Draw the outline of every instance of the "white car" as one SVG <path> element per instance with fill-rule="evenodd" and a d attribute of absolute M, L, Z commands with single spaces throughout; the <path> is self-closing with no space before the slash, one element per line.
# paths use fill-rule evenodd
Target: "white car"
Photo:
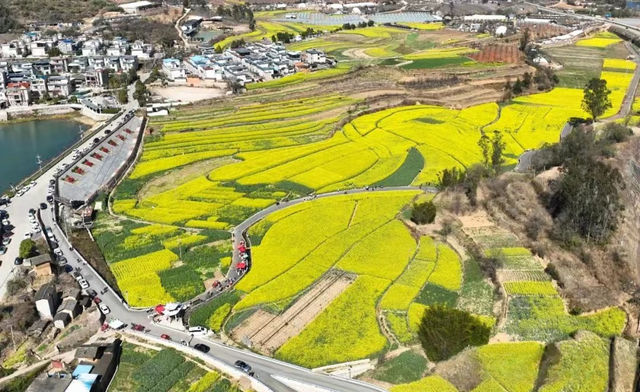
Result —
<path fill-rule="evenodd" d="M 209 334 L 211 332 L 208 329 L 200 326 L 196 326 L 194 327 L 190 327 L 188 330 L 189 333 L 195 336 L 201 336 Z"/>
<path fill-rule="evenodd" d="M 89 288 L 89 285 L 87 281 L 83 279 L 82 279 L 78 281 L 79 284 L 82 289 L 86 289 Z"/>
<path fill-rule="evenodd" d="M 109 314 L 110 312 L 110 310 L 108 306 L 103 303 L 102 303 L 98 305 L 101 312 L 105 315 Z"/>
<path fill-rule="evenodd" d="M 75 280 L 79 282 L 80 280 L 84 280 L 83 276 L 81 275 L 77 275 L 76 277 L 75 275 Z"/>
<path fill-rule="evenodd" d="M 10 225 L 10 221 L 7 219 L 3 219 L 2 221 L 2 225 L 6 226 Z"/>
<path fill-rule="evenodd" d="M 60 248 L 56 248 L 54 251 L 54 254 L 58 256 L 63 256 L 63 253 Z"/>
<path fill-rule="evenodd" d="M 35 187 L 37 183 L 35 182 L 37 181 L 33 181 L 30 183 L 30 187 Z"/>

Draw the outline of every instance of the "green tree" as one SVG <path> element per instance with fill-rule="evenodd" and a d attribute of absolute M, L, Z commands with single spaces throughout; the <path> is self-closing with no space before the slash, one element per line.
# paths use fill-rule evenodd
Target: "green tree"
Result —
<path fill-rule="evenodd" d="M 582 108 L 591 115 L 594 121 L 606 111 L 607 109 L 612 107 L 609 95 L 610 97 L 611 90 L 608 89 L 606 80 L 596 78 L 592 78 L 587 84 L 584 89 L 584 95 L 582 103 Z"/>
<path fill-rule="evenodd" d="M 223 48 L 219 45 L 218 45 L 216 46 L 215 47 L 215 53 L 221 53 L 223 52 Z"/>
<path fill-rule="evenodd" d="M 22 259 L 32 257 L 35 253 L 36 249 L 36 245 L 34 241 L 30 239 L 25 239 L 20 243 L 19 252 L 19 257 L 24 258 Z"/>
<path fill-rule="evenodd" d="M 561 170 L 563 174 L 560 180 L 558 188 L 550 200 L 548 208 L 554 217 L 554 231 L 556 238 L 571 244 L 573 235 L 577 234 L 583 238 L 589 243 L 593 241 L 600 244 L 606 243 L 617 227 L 620 212 L 624 209 L 620 201 L 619 190 L 624 188 L 624 183 L 621 175 L 617 169 L 597 159 L 592 155 L 585 155 L 569 161 Z"/>
<path fill-rule="evenodd" d="M 502 133 L 496 130 L 491 140 L 491 165 L 495 172 L 498 172 L 504 161 L 503 153 L 506 146 L 506 144 L 502 139 Z"/>
<path fill-rule="evenodd" d="M 127 90 L 124 88 L 120 88 L 117 93 L 117 97 L 118 101 L 122 104 L 124 104 L 128 103 L 128 97 Z"/>
<path fill-rule="evenodd" d="M 433 305 L 426 310 L 421 320 L 418 333 L 422 346 L 428 358 L 433 361 L 441 361 L 449 358 L 470 346 L 479 346 L 487 343 L 490 336 L 491 328 L 485 325 L 477 318 L 467 312 L 438 305 Z"/>
<path fill-rule="evenodd" d="M 53 47 L 49 49 L 47 53 L 49 57 L 56 57 L 61 56 L 62 53 L 61 52 L 57 47 Z"/>
<path fill-rule="evenodd" d="M 136 99 L 141 107 L 147 106 L 146 105 L 148 96 L 148 92 L 146 86 L 142 83 L 139 81 L 137 81 L 135 86 L 135 90 L 133 94 L 134 99 Z"/>
<path fill-rule="evenodd" d="M 426 224 L 431 223 L 435 220 L 436 214 L 436 208 L 435 204 L 431 201 L 426 202 L 414 204 L 411 213 L 411 221 L 417 224 Z"/>
<path fill-rule="evenodd" d="M 488 165 L 490 161 L 491 149 L 491 141 L 489 137 L 483 132 L 482 133 L 480 140 L 479 138 L 478 145 L 482 151 L 483 161 L 485 165 Z"/>

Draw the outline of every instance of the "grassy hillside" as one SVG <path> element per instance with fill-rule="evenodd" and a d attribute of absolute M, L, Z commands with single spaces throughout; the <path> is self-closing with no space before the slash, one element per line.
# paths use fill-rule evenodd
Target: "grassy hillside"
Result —
<path fill-rule="evenodd" d="M 58 0 L 54 1 L 40 0 L 8 0 L 7 5 L 16 19 L 22 22 L 38 21 L 39 22 L 71 22 L 94 16 L 99 12 L 105 10 L 116 10 L 119 8 L 112 3 L 106 0 Z"/>

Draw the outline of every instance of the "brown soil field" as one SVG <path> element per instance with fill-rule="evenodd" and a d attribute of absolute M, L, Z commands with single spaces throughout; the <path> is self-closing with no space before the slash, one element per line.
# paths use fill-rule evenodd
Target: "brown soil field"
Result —
<path fill-rule="evenodd" d="M 353 282 L 354 277 L 340 271 L 332 271 L 327 274 L 291 306 L 281 314 L 275 316 L 263 310 L 259 310 L 234 329 L 231 333 L 231 337 L 235 340 L 246 344 L 250 342 L 253 348 L 265 354 L 272 354 L 289 339 L 297 335 L 310 323 L 337 297 Z"/>

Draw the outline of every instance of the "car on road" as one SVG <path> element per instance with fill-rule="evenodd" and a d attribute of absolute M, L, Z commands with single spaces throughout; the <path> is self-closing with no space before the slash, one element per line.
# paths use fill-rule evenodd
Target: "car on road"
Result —
<path fill-rule="evenodd" d="M 0 246 L 0 255 L 4 255 L 7 252 L 7 248 L 4 246 Z"/>
<path fill-rule="evenodd" d="M 23 259 L 20 257 L 16 257 L 14 261 L 14 264 L 17 265 L 22 265 L 23 263 Z"/>
<path fill-rule="evenodd" d="M 97 292 L 95 290 L 91 289 L 87 290 L 87 295 L 93 298 L 97 296 Z"/>
<path fill-rule="evenodd" d="M 47 195 L 46 199 L 47 201 L 47 202 L 51 203 L 55 200 L 54 199 L 52 195 Z"/>
<path fill-rule="evenodd" d="M 105 315 L 106 315 L 110 313 L 110 309 L 106 304 L 102 303 L 98 305 L 101 312 Z"/>
<path fill-rule="evenodd" d="M 58 248 L 59 248 L 59 244 L 55 241 L 55 236 L 52 240 L 51 238 L 51 248 L 55 250 L 54 251 Z"/>
<path fill-rule="evenodd" d="M 63 253 L 61 249 L 59 248 L 55 248 L 54 250 L 54 254 L 58 257 L 62 257 L 63 255 Z"/>
<path fill-rule="evenodd" d="M 68 273 L 72 272 L 73 271 L 73 267 L 72 266 L 67 264 L 67 265 L 64 266 L 64 271 Z"/>
<path fill-rule="evenodd" d="M 45 229 L 47 237 L 50 238 L 52 238 L 54 235 L 52 230 L 51 227 L 46 227 Z"/>
<path fill-rule="evenodd" d="M 40 203 L 39 206 L 41 210 L 46 210 L 48 207 L 46 203 Z"/>
<path fill-rule="evenodd" d="M 195 336 L 200 336 L 208 334 L 210 331 L 206 328 L 199 326 L 193 326 L 195 327 L 190 327 L 188 330 L 189 333 Z"/>
<path fill-rule="evenodd" d="M 29 216 L 33 216 L 36 212 L 37 211 L 33 208 L 30 208 L 28 211 Z"/>
<path fill-rule="evenodd" d="M 245 362 L 241 360 L 238 360 L 234 363 L 235 367 L 236 367 L 248 374 L 252 374 L 251 367 Z"/>
<path fill-rule="evenodd" d="M 132 324 L 132 329 L 136 331 L 144 331 L 145 329 L 145 327 L 143 325 L 139 324 Z"/>
<path fill-rule="evenodd" d="M 164 334 L 160 335 L 161 338 L 167 340 L 171 340 L 171 337 L 170 336 L 166 334 Z"/>
<path fill-rule="evenodd" d="M 59 266 L 63 266 L 67 264 L 67 259 L 63 256 L 61 255 L 57 257 L 57 263 Z"/>
<path fill-rule="evenodd" d="M 199 344 L 195 344 L 194 347 L 195 349 L 204 353 L 208 353 L 210 351 L 210 347 L 204 344 L 198 343 Z"/>
<path fill-rule="evenodd" d="M 89 288 L 89 284 L 86 280 L 82 279 L 78 281 L 79 284 L 82 289 L 85 289 Z"/>
<path fill-rule="evenodd" d="M 5 218 L 6 219 L 3 219 L 1 223 L 2 223 L 3 226 L 8 226 L 10 225 L 10 221 L 9 220 Z"/>
<path fill-rule="evenodd" d="M 11 242 L 11 238 L 10 238 L 6 237 L 8 238 L 3 238 L 2 241 L 2 245 L 6 246 Z"/>
<path fill-rule="evenodd" d="M 99 304 L 103 301 L 98 297 L 94 297 L 93 300 L 94 303 Z"/>

